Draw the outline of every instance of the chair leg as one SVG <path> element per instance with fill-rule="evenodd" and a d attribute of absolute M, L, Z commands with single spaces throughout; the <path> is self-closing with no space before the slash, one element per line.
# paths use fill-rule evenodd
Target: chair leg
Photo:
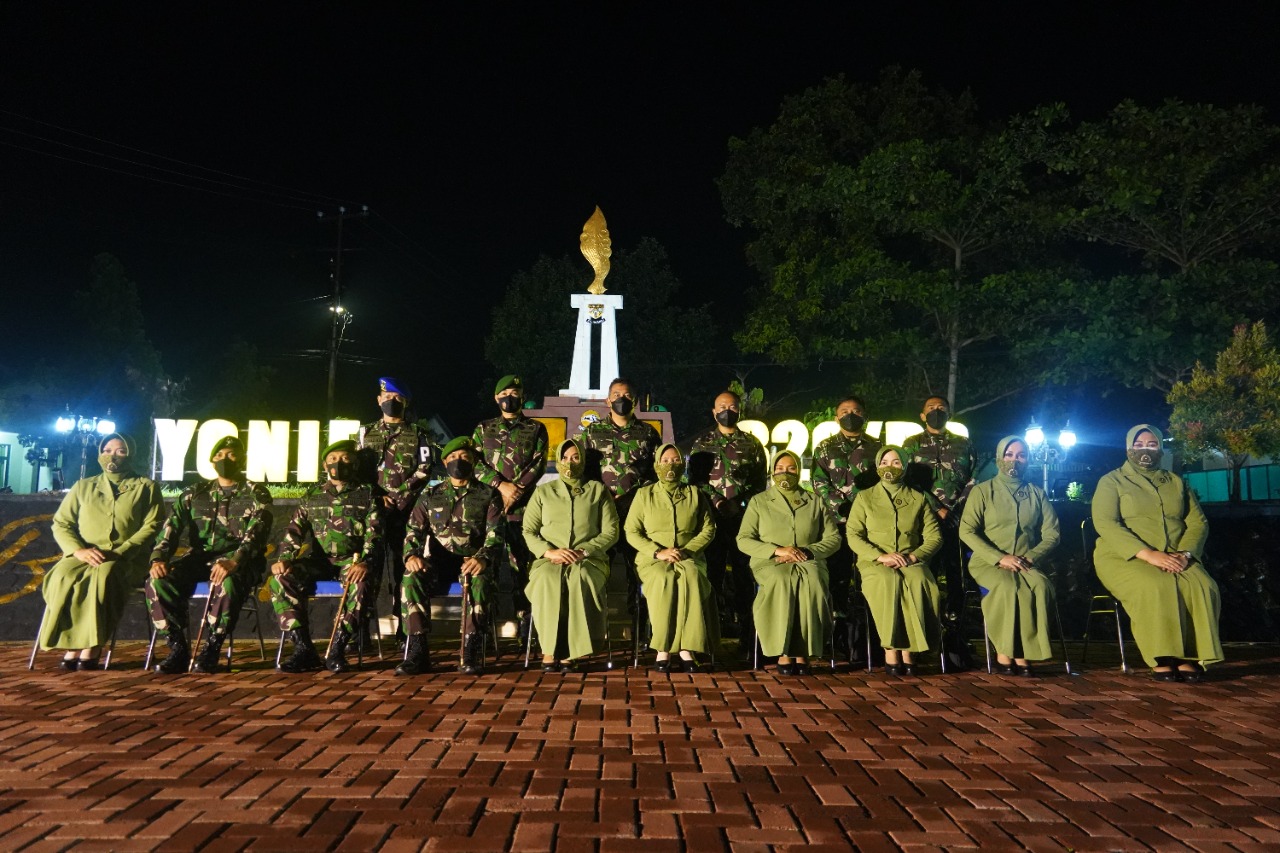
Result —
<path fill-rule="evenodd" d="M 28 671 L 33 670 L 36 656 L 39 650 L 39 639 L 43 626 L 43 622 L 47 615 L 47 604 L 42 611 L 42 616 L 40 624 L 38 628 L 36 638 L 34 639 L 32 649 L 28 663 Z"/>
<path fill-rule="evenodd" d="M 532 621 L 532 615 L 530 612 L 530 622 L 529 629 L 527 633 L 526 644 L 526 652 L 524 662 L 524 667 L 527 671 L 529 667 L 534 632 L 535 630 Z"/>
<path fill-rule="evenodd" d="M 284 645 L 286 640 L 287 632 L 282 631 L 280 634 L 277 653 L 275 660 L 276 667 L 279 668 L 282 660 Z"/>
<path fill-rule="evenodd" d="M 1125 639 L 1122 626 L 1121 615 L 1121 606 L 1118 600 L 1113 598 L 1114 610 L 1121 663 L 1121 672 L 1126 674 L 1130 672 L 1126 659 L 1125 648 Z"/>
<path fill-rule="evenodd" d="M 758 670 L 761 668 L 760 663 L 761 651 L 758 630 L 753 632 L 752 666 L 753 670 Z"/>
<path fill-rule="evenodd" d="M 611 637 L 610 624 L 607 601 L 606 595 L 606 608 L 604 629 L 605 633 L 605 639 L 607 650 L 607 655 L 606 670 L 613 670 L 614 666 L 613 651 Z"/>
<path fill-rule="evenodd" d="M 153 626 L 150 631 L 150 637 L 146 655 L 144 662 L 144 670 L 150 671 L 154 658 L 154 649 L 158 636 L 158 632 Z"/>
<path fill-rule="evenodd" d="M 937 616 L 940 631 L 939 635 L 940 653 L 940 670 L 942 674 L 949 674 L 947 663 L 947 658 L 945 642 L 945 630 L 943 626 L 943 606 L 944 596 L 940 594 Z"/>
<path fill-rule="evenodd" d="M 832 673 L 836 672 L 835 625 L 833 599 L 829 591 L 826 597 L 826 602 L 828 609 L 829 624 L 831 625 L 831 632 L 828 638 L 829 661 Z"/>
<path fill-rule="evenodd" d="M 254 618 L 254 626 L 260 650 L 260 661 L 265 662 L 265 641 L 260 622 L 260 616 L 256 600 L 253 601 L 251 608 L 246 605 L 246 609 L 250 609 Z"/>
<path fill-rule="evenodd" d="M 1055 594 L 1053 602 L 1055 621 L 1056 621 L 1066 674 L 1069 676 L 1075 674 L 1072 670 L 1068 654 L 1064 631 L 1057 599 Z"/>
<path fill-rule="evenodd" d="M 116 632 L 114 631 L 109 645 L 103 660 L 103 671 L 109 670 L 111 660 L 116 643 Z"/>
<path fill-rule="evenodd" d="M 866 670 L 869 674 L 873 672 L 871 630 L 871 617 L 869 607 L 864 598 L 864 630 L 866 638 Z"/>
<path fill-rule="evenodd" d="M 381 631 L 380 620 L 377 616 L 376 607 L 373 612 L 374 622 L 374 627 L 377 639 L 377 647 L 379 660 L 385 660 L 383 649 L 383 636 Z"/>
<path fill-rule="evenodd" d="M 991 646 L 985 613 L 983 619 L 983 626 L 984 642 L 986 661 L 986 667 L 988 674 L 992 674 L 993 670 Z"/>

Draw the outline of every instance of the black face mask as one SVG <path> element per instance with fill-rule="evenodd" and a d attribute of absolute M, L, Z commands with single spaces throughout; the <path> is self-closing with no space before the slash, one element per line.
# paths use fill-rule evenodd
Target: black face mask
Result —
<path fill-rule="evenodd" d="M 852 412 L 841 416 L 838 420 L 840 427 L 847 432 L 855 433 L 859 432 L 865 423 L 865 417 Z"/>
<path fill-rule="evenodd" d="M 446 470 L 449 476 L 453 479 L 462 480 L 469 480 L 475 467 L 469 460 L 459 458 L 449 460 L 446 464 Z"/>
<path fill-rule="evenodd" d="M 506 413 L 513 413 L 519 411 L 521 407 L 521 399 L 517 396 L 509 395 L 498 398 L 498 404 L 501 410 Z"/>
<path fill-rule="evenodd" d="M 611 402 L 611 410 L 618 415 L 624 417 L 628 416 L 634 410 L 634 404 L 632 400 L 626 397 L 621 397 Z"/>
<path fill-rule="evenodd" d="M 389 399 L 380 403 L 380 408 L 384 415 L 394 418 L 398 418 L 402 416 L 405 410 L 405 402 L 395 399 Z"/>
<path fill-rule="evenodd" d="M 241 467 L 238 461 L 226 457 L 213 461 L 213 466 L 215 471 L 220 478 L 227 479 L 236 479 L 239 475 L 241 471 Z"/>
<path fill-rule="evenodd" d="M 327 471 L 331 479 L 341 482 L 347 482 L 353 480 L 355 473 L 355 467 L 352 463 L 344 461 L 340 461 L 327 466 Z"/>
<path fill-rule="evenodd" d="M 735 426 L 739 419 L 739 414 L 731 409 L 725 409 L 715 414 L 715 420 L 721 425 L 725 427 L 731 427 Z"/>
<path fill-rule="evenodd" d="M 935 430 L 942 430 L 945 426 L 949 419 L 949 413 L 941 409 L 935 409 L 928 412 L 925 417 L 925 421 L 928 426 Z"/>

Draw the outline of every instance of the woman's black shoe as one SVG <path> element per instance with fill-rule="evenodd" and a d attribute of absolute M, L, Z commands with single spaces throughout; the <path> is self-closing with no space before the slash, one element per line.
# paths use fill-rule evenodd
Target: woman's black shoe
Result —
<path fill-rule="evenodd" d="M 891 676 L 900 676 L 904 674 L 902 669 L 903 665 L 901 664 L 891 664 L 885 663 L 885 674 Z"/>
<path fill-rule="evenodd" d="M 1015 666 L 1015 675 L 1022 678 L 1035 678 L 1036 674 L 1032 666 L 1029 664 L 1024 666 L 1018 665 Z"/>
<path fill-rule="evenodd" d="M 776 668 L 776 674 L 783 676 L 792 676 L 796 674 L 796 665 L 791 663 L 786 664 L 778 664 Z"/>
<path fill-rule="evenodd" d="M 562 674 L 569 674 L 576 673 L 579 671 L 577 663 L 573 661 L 565 661 L 560 663 L 559 670 Z"/>
<path fill-rule="evenodd" d="M 1005 676 L 1012 676 L 1017 674 L 1017 667 L 1013 664 L 1003 664 L 998 662 L 994 664 L 993 670 L 994 674 Z"/>
<path fill-rule="evenodd" d="M 1163 683 L 1175 683 L 1181 681 L 1181 674 L 1175 670 L 1163 671 L 1153 671 L 1151 675 L 1152 680 Z"/>
<path fill-rule="evenodd" d="M 542 671 L 545 673 L 554 673 L 559 671 L 559 665 L 554 661 L 549 662 L 544 662 L 542 665 Z"/>
<path fill-rule="evenodd" d="M 671 668 L 671 658 L 656 661 L 654 667 L 655 671 L 666 674 L 670 672 Z"/>
<path fill-rule="evenodd" d="M 796 676 L 806 676 L 810 675 L 810 665 L 806 662 L 804 663 L 797 663 L 793 664 L 793 671 Z"/>
<path fill-rule="evenodd" d="M 695 658 L 680 658 L 679 660 L 685 672 L 689 674 L 697 674 L 700 670 L 700 664 Z"/>
<path fill-rule="evenodd" d="M 64 658 L 59 665 L 61 670 L 67 672 L 73 672 L 79 670 L 79 660 L 76 658 Z"/>
<path fill-rule="evenodd" d="M 1205 672 L 1204 668 L 1195 663 L 1196 670 L 1179 670 L 1177 671 L 1181 681 L 1188 683 L 1200 683 L 1204 680 Z"/>
<path fill-rule="evenodd" d="M 915 664 L 913 663 L 902 663 L 900 667 L 899 675 L 906 677 L 913 677 L 917 675 Z"/>

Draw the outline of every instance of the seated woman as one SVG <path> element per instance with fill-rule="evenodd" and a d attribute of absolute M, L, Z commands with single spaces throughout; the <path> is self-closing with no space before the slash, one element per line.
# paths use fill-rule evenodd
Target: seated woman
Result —
<path fill-rule="evenodd" d="M 716 533 L 708 499 L 695 487 L 679 482 L 685 467 L 680 451 L 671 443 L 660 446 L 654 468 L 659 481 L 638 489 L 625 523 L 626 541 L 637 551 L 636 568 L 647 604 L 652 630 L 651 647 L 657 651 L 655 668 L 660 672 L 670 672 L 670 654 L 676 651 L 687 673 L 699 670 L 695 653 L 706 653 L 715 639 L 707 626 L 713 604 L 704 553 Z"/>
<path fill-rule="evenodd" d="M 1037 566 L 1060 543 L 1058 518 L 1042 490 L 1024 479 L 1028 460 L 1026 443 L 1019 436 L 1007 436 L 996 447 L 997 477 L 975 486 L 967 500 L 960 524 L 960 537 L 973 550 L 968 572 L 986 592 L 981 601 L 988 634 L 997 651 L 997 672 L 1006 675 L 1034 676 L 1029 660 L 1045 660 L 1052 656 L 1048 631 L 1049 610 L 1053 602 L 1053 588 L 1048 578 Z"/>
<path fill-rule="evenodd" d="M 52 531 L 64 557 L 44 577 L 43 592 L 46 606 L 39 634 L 41 649 L 67 649 L 61 667 L 66 671 L 97 669 L 102 647 L 111 641 L 131 590 L 139 588 L 148 571 L 148 556 L 165 512 L 159 484 L 133 473 L 133 443 L 123 434 L 110 434 L 100 441 L 98 460 L 103 473 L 76 481 L 53 516 Z"/>
<path fill-rule="evenodd" d="M 885 653 L 885 671 L 892 676 L 915 676 L 914 653 L 928 651 L 940 638 L 938 584 L 927 564 L 943 543 L 937 521 L 923 494 L 902 484 L 904 452 L 898 446 L 886 445 L 877 452 L 876 461 L 879 483 L 856 494 L 847 525 L 848 543 L 855 554 L 863 590 Z"/>
<path fill-rule="evenodd" d="M 523 537 L 534 558 L 525 592 L 530 602 L 538 638 L 543 651 L 543 671 L 574 672 L 574 661 L 596 652 L 593 638 L 603 636 L 608 612 L 605 587 L 609 574 L 609 549 L 619 537 L 618 517 L 611 494 L 601 482 L 583 480 L 585 458 L 578 441 L 570 440 L 561 443 L 556 464 L 560 479 L 538 486 L 526 507 L 523 519 Z"/>
<path fill-rule="evenodd" d="M 1144 423 L 1130 429 L 1126 438 L 1127 462 L 1100 478 L 1092 503 L 1092 516 L 1099 538 L 1094 552 L 1095 570 L 1106 589 L 1117 598 L 1129 614 L 1134 638 L 1156 681 L 1201 682 L 1205 665 L 1224 659 L 1218 632 L 1220 604 L 1218 586 L 1202 565 L 1202 554 L 1208 531 L 1207 521 L 1195 496 L 1180 477 L 1160 468 L 1163 434 L 1155 427 Z"/>
<path fill-rule="evenodd" d="M 808 657 L 820 656 L 831 631 L 831 615 L 828 605 L 828 572 L 825 559 L 840 549 L 841 541 L 836 521 L 815 495 L 800 487 L 800 457 L 786 449 L 775 457 L 772 474 L 773 488 L 752 498 L 745 511 L 737 539 L 738 550 L 750 557 L 752 573 L 758 586 L 753 608 L 754 620 L 763 655 L 778 658 L 777 672 L 784 675 L 809 675 Z"/>

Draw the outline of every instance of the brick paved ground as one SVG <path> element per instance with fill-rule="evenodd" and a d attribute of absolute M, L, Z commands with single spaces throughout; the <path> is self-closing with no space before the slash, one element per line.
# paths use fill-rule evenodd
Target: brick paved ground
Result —
<path fill-rule="evenodd" d="M 1078 678 L 1055 675 L 1030 684 L 986 675 L 928 676 L 908 683 L 859 672 L 788 680 L 750 671 L 669 677 L 638 670 L 565 676 L 509 670 L 472 679 L 450 673 L 400 680 L 385 669 L 353 674 L 288 677 L 254 665 L 232 676 L 167 678 L 139 671 L 139 646 L 122 647 L 116 672 L 57 674 L 55 654 L 44 654 L 28 675 L 24 645 L 0 645 L 0 849 L 11 850 L 588 850 L 764 848 L 864 849 L 1280 850 L 1280 648 L 1240 650 L 1204 686 L 1156 685 L 1142 676 L 1095 669 Z"/>

